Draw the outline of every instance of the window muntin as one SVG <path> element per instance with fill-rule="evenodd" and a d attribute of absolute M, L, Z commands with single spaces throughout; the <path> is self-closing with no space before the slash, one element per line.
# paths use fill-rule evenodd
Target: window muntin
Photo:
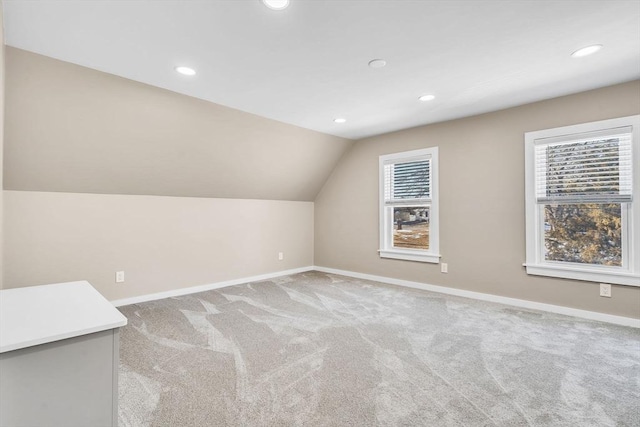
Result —
<path fill-rule="evenodd" d="M 529 133 L 525 135 L 527 177 L 527 273 L 640 286 L 640 262 L 632 256 L 639 248 L 640 220 L 634 213 L 634 198 L 638 200 L 638 171 L 632 170 L 637 163 L 638 147 L 639 116 L 630 117 Z"/>
<path fill-rule="evenodd" d="M 433 148 L 380 156 L 380 252 L 381 257 L 395 258 L 428 262 L 439 262 L 438 248 L 437 215 L 437 148 Z"/>

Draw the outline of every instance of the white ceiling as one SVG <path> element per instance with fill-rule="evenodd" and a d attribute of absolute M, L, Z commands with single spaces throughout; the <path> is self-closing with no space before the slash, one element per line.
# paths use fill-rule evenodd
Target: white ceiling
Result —
<path fill-rule="evenodd" d="M 640 78 L 640 1 L 529 1 L 309 0 L 292 0 L 286 11 L 271 11 L 258 0 L 178 1 L 3 0 L 6 44 L 302 127 L 354 139 L 420 125 L 482 113 Z M 602 44 L 605 48 L 593 56 L 577 59 L 569 57 L 574 50 L 592 44 Z M 175 74 L 174 66 L 181 64 L 198 69 L 195 78 Z M 375 58 L 386 59 L 386 68 L 370 69 L 366 63 Z M 423 104 L 416 98 L 430 92 L 438 98 Z M 348 119 L 343 125 L 332 122 L 336 116 Z"/>

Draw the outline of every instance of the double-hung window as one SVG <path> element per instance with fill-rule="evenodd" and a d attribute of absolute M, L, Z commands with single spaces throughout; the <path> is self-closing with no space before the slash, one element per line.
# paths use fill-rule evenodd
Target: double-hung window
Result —
<path fill-rule="evenodd" d="M 640 116 L 627 117 L 528 133 L 525 134 L 526 166 L 526 230 L 527 246 L 526 267 L 529 274 L 640 286 Z"/>
<path fill-rule="evenodd" d="M 379 253 L 381 257 L 435 263 L 439 263 L 438 214 L 438 148 L 430 148 L 380 156 L 379 163 L 380 173 L 380 248 Z"/>

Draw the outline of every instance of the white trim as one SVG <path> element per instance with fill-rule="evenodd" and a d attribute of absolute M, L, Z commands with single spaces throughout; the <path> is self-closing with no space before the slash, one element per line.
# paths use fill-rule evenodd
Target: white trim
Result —
<path fill-rule="evenodd" d="M 384 155 L 379 156 L 379 257 L 384 258 L 389 258 L 421 262 L 440 263 L 439 246 L 439 150 L 437 146 L 421 149 Z M 429 207 L 429 250 L 404 250 L 394 248 L 392 242 L 392 233 L 393 225 L 386 212 L 388 206 L 385 202 L 385 177 L 384 166 L 390 164 L 421 160 L 430 159 L 429 173 L 430 197 L 427 204 L 422 199 L 406 200 L 407 204 L 424 205 Z"/>
<path fill-rule="evenodd" d="M 524 308 L 548 312 L 636 328 L 640 328 L 640 319 L 626 317 L 530 301 L 471 291 L 404 280 L 368 274 L 317 266 L 305 267 L 237 279 L 198 286 L 110 301 L 116 307 L 144 302 L 185 295 L 246 283 L 270 279 L 277 277 L 311 271 L 316 271 L 375 281 L 400 286 L 491 302 Z"/>
<path fill-rule="evenodd" d="M 281 271 L 254 276 L 196 286 L 143 295 L 110 301 L 116 307 L 117 307 L 145 302 L 185 295 L 207 291 L 245 283 L 253 282 L 271 279 L 277 277 L 306 272 L 314 270 L 314 266 L 308 266 L 299 268 Z"/>
<path fill-rule="evenodd" d="M 564 315 L 614 324 L 619 325 L 640 328 L 640 319 L 626 317 L 578 309 L 507 297 L 447 287 L 439 286 L 416 282 L 368 274 L 317 266 L 312 269 L 322 272 L 375 281 L 395 285 L 445 294 L 502 304 L 523 308 L 537 310 Z"/>
<path fill-rule="evenodd" d="M 413 250 L 415 251 L 408 250 L 404 250 L 391 249 L 387 250 L 379 250 L 379 254 L 381 258 L 388 258 L 422 262 L 433 263 L 440 263 L 441 254 L 428 253 L 421 251 Z"/>
<path fill-rule="evenodd" d="M 624 285 L 637 287 L 640 280 L 639 276 L 628 273 L 624 271 L 619 272 L 615 271 L 605 271 L 599 272 L 596 267 L 590 269 L 586 268 L 582 269 L 569 265 L 565 266 L 559 265 L 550 265 L 550 262 L 536 265 L 526 265 L 526 272 L 530 275 L 534 275 L 563 278 L 593 282 Z"/>

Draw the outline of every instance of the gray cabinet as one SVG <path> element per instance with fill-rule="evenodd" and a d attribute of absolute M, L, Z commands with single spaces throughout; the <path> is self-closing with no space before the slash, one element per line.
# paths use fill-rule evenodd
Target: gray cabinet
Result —
<path fill-rule="evenodd" d="M 40 323 L 49 338 L 38 344 L 28 346 L 23 343 L 43 341 L 42 334 L 38 334 L 33 325 L 23 330 L 22 341 L 15 330 L 9 331 L 11 325 L 19 329 L 31 320 L 26 317 L 8 319 L 7 313 L 3 313 L 0 328 L 0 340 L 3 346 L 0 356 L 0 426 L 5 427 L 54 427 L 105 427 L 117 426 L 119 347 L 119 329 L 127 320 L 113 307 L 94 290 L 88 284 L 81 286 L 60 287 L 58 298 L 65 300 L 67 321 L 63 322 L 65 327 L 51 327 L 55 321 L 48 322 L 42 318 L 34 323 Z M 68 308 L 69 297 L 76 304 L 93 306 L 91 311 L 81 310 L 77 317 Z M 8 304 L 17 302 L 13 296 L 6 297 L 7 289 L 0 292 L 0 310 L 8 308 Z M 55 339 L 70 334 L 69 329 L 75 330 L 69 338 Z M 51 288 L 44 294 L 57 291 Z M 20 312 L 13 307 L 9 312 Z M 38 293 L 28 295 L 32 298 Z"/>

